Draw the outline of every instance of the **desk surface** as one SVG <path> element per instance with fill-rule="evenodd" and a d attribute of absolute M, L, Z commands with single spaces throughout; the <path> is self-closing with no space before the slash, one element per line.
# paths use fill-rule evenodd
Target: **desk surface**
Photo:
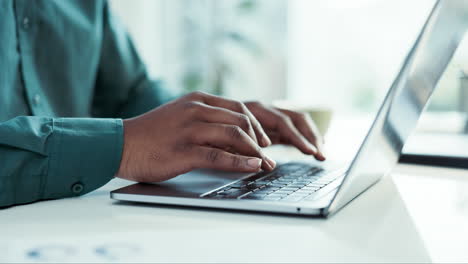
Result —
<path fill-rule="evenodd" d="M 21 262 L 42 260 L 56 262 L 100 262 L 104 261 L 161 262 L 363 262 L 450 262 L 455 261 L 468 262 L 468 174 L 461 170 L 399 165 L 391 176 L 384 179 L 328 220 L 275 215 L 127 204 L 115 202 L 109 199 L 109 191 L 130 183 L 122 180 L 115 180 L 102 188 L 83 197 L 44 202 L 12 208 L 0 211 L 0 262 Z"/>

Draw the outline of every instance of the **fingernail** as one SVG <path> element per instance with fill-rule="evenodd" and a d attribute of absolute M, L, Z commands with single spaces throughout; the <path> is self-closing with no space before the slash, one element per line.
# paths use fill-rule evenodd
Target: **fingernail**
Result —
<path fill-rule="evenodd" d="M 272 159 L 266 156 L 265 157 L 265 158 L 272 169 L 274 169 L 276 166 L 276 162 Z"/>
<path fill-rule="evenodd" d="M 257 169 L 260 168 L 262 161 L 261 159 L 255 158 L 251 158 L 247 160 L 247 166 L 251 168 Z"/>
<path fill-rule="evenodd" d="M 266 146 L 270 146 L 272 143 L 268 136 L 264 135 L 262 141 L 262 143 Z"/>
<path fill-rule="evenodd" d="M 318 160 L 323 161 L 326 159 L 324 154 L 320 148 L 319 147 L 316 151 L 316 154 L 314 155 Z"/>
<path fill-rule="evenodd" d="M 319 152 L 318 155 L 319 155 L 319 159 L 322 161 L 325 161 L 326 159 L 326 158 L 323 153 Z"/>

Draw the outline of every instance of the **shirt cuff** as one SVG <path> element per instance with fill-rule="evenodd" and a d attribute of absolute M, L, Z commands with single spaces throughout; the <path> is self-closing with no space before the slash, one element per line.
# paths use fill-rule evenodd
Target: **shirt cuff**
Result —
<path fill-rule="evenodd" d="M 49 168 L 44 185 L 43 194 L 43 199 L 51 199 L 64 197 L 81 195 L 92 191 L 104 185 L 112 179 L 119 168 L 123 149 L 123 123 L 121 119 L 70 118 L 55 118 L 53 121 L 53 132 L 50 138 L 49 163 Z"/>

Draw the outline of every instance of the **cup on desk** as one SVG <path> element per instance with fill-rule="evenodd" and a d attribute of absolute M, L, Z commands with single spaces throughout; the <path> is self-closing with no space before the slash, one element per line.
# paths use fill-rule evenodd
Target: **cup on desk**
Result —
<path fill-rule="evenodd" d="M 333 111 L 331 108 L 319 106 L 313 106 L 299 103 L 291 101 L 276 101 L 272 104 L 276 107 L 289 110 L 306 113 L 310 116 L 315 123 L 320 133 L 325 136 L 330 126 L 332 119 L 333 115 Z"/>

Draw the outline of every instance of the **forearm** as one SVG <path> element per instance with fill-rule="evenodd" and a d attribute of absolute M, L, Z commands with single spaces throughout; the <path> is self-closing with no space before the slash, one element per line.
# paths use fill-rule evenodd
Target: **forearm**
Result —
<path fill-rule="evenodd" d="M 39 200 L 52 199 L 81 195 L 97 189 L 112 179 L 120 164 L 123 141 L 123 134 L 122 121 L 118 119 L 83 119 L 28 117 L 19 117 L 0 124 L 0 207 L 34 202 Z"/>

